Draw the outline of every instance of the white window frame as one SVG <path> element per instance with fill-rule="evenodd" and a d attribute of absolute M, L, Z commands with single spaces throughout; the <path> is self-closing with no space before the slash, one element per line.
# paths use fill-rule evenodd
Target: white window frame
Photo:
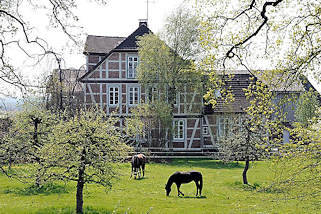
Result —
<path fill-rule="evenodd" d="M 135 106 L 139 104 L 140 102 L 140 87 L 136 85 L 134 86 L 128 86 L 127 90 L 128 104 L 130 106 Z"/>
<path fill-rule="evenodd" d="M 216 98 L 218 98 L 222 97 L 221 92 L 219 89 L 215 89 L 214 94 Z"/>
<path fill-rule="evenodd" d="M 180 103 L 180 94 L 182 93 L 178 92 L 176 94 L 174 105 L 176 108 Z"/>
<path fill-rule="evenodd" d="M 204 136 L 209 136 L 209 129 L 208 131 L 209 127 L 207 126 L 203 126 L 202 133 Z"/>
<path fill-rule="evenodd" d="M 229 133 L 227 133 L 229 126 L 228 128 L 230 121 L 230 117 L 228 116 L 222 115 L 217 117 L 217 127 L 218 125 L 217 134 L 218 138 L 221 138 L 227 135 Z"/>
<path fill-rule="evenodd" d="M 148 91 L 148 99 L 149 103 L 153 103 L 157 100 L 158 96 L 157 88 L 155 87 L 150 87 Z"/>
<path fill-rule="evenodd" d="M 137 74 L 137 72 L 138 60 L 139 60 L 137 55 L 128 55 L 127 58 L 127 78 L 132 79 L 136 78 Z"/>
<path fill-rule="evenodd" d="M 184 141 L 185 139 L 185 134 L 186 130 L 185 125 L 185 120 L 183 119 L 174 119 L 173 124 L 173 140 L 176 141 Z"/>
<path fill-rule="evenodd" d="M 115 106 L 119 105 L 119 101 L 120 97 L 119 98 L 120 92 L 120 87 L 118 86 L 109 86 L 108 89 L 108 102 L 109 106 Z M 116 91 L 117 88 L 117 93 Z"/>

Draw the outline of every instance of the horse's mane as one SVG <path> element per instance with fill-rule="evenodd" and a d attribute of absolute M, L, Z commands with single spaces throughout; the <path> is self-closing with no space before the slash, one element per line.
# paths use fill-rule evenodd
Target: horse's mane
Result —
<path fill-rule="evenodd" d="M 179 172 L 176 172 L 170 176 L 167 182 L 166 187 L 166 188 L 171 187 L 172 183 L 173 183 L 173 179 L 174 175 L 178 173 Z"/>
<path fill-rule="evenodd" d="M 142 154 L 138 154 L 137 157 L 140 158 L 144 158 L 146 157 Z"/>

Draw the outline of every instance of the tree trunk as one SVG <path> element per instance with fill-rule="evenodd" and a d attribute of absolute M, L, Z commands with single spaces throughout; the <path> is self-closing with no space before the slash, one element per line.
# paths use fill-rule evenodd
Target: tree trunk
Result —
<path fill-rule="evenodd" d="M 8 166 L 8 170 L 11 171 L 12 167 L 13 158 L 12 160 L 11 155 L 11 153 L 8 148 L 6 151 L 9 157 L 8 158 L 9 165 Z"/>
<path fill-rule="evenodd" d="M 34 124 L 33 123 L 34 127 L 34 130 L 33 135 L 34 145 L 39 146 L 38 133 L 38 126 L 41 122 L 42 120 L 38 118 L 34 117 L 31 117 L 31 121 L 32 120 Z"/>
<path fill-rule="evenodd" d="M 78 171 L 77 191 L 76 196 L 76 213 L 78 214 L 82 214 L 83 212 L 83 189 L 85 181 L 84 182 L 85 164 L 85 158 L 86 152 L 84 148 L 83 150 L 81 160 L 81 164 Z"/>
<path fill-rule="evenodd" d="M 174 113 L 176 97 L 176 88 L 174 87 L 170 87 L 169 90 L 168 95 L 168 99 L 170 106 L 170 113 L 171 121 L 169 125 L 168 143 L 169 151 L 172 152 L 173 152 L 173 125 Z M 173 84 L 174 86 L 174 83 Z"/>
<path fill-rule="evenodd" d="M 172 128 L 168 128 L 170 129 L 167 129 L 168 135 L 167 134 L 168 138 L 167 136 L 168 143 L 168 147 L 170 152 L 173 152 L 173 133 L 171 132 L 173 132 Z"/>
<path fill-rule="evenodd" d="M 84 182 L 83 173 L 84 173 L 82 169 L 79 169 L 79 172 L 77 185 L 76 202 L 77 203 L 76 208 L 76 212 L 77 214 L 79 213 L 83 213 L 83 192 Z"/>
<path fill-rule="evenodd" d="M 245 165 L 242 176 L 243 176 L 243 184 L 248 184 L 247 176 L 247 172 L 249 168 L 249 160 L 250 158 L 248 154 L 245 157 Z M 247 154 L 248 152 L 248 148 L 249 150 L 248 146 L 250 142 L 250 131 L 251 130 L 247 129 L 246 146 L 247 144 Z"/>
<path fill-rule="evenodd" d="M 243 171 L 243 175 L 242 173 L 243 177 L 243 184 L 248 184 L 247 176 L 247 172 L 249 168 L 249 159 L 250 158 L 246 157 L 244 170 Z"/>
<path fill-rule="evenodd" d="M 62 112 L 63 108 L 63 89 L 62 70 L 60 66 L 60 60 L 58 64 L 59 68 L 59 110 L 61 110 Z"/>

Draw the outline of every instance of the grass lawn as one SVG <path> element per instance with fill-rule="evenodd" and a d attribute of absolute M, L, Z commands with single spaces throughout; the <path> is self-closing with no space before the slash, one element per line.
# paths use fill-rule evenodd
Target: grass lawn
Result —
<path fill-rule="evenodd" d="M 266 193 L 258 192 L 254 190 L 244 189 L 241 184 L 241 176 L 244 165 L 230 164 L 226 165 L 214 160 L 174 160 L 169 163 L 148 163 L 146 166 L 145 178 L 139 180 L 129 179 L 130 173 L 130 163 L 121 164 L 120 171 L 122 174 L 119 179 L 114 181 L 112 189 L 107 191 L 106 189 L 95 185 L 86 185 L 84 192 L 84 213 L 168 213 L 172 214 L 177 213 L 183 214 L 192 213 L 305 213 L 321 213 L 318 207 L 313 205 L 313 202 L 303 202 L 296 200 L 285 200 L 277 198 L 277 193 Z M 32 194 L 31 189 L 25 190 L 27 185 L 20 183 L 15 180 L 9 179 L 3 175 L 0 175 L 0 213 L 74 213 L 75 207 L 75 198 L 76 190 L 75 183 L 69 183 L 65 185 L 48 186 L 46 190 L 42 193 Z M 194 183 L 184 184 L 180 188 L 186 197 L 178 197 L 175 183 L 172 187 L 172 191 L 169 197 L 166 197 L 164 188 L 169 176 L 176 171 L 187 171 L 194 170 L 201 171 L 203 175 L 203 186 L 202 197 L 195 198 L 196 188 Z M 260 162 L 251 165 L 248 175 L 249 182 L 253 184 L 262 185 L 270 179 L 271 174 L 267 162 Z"/>

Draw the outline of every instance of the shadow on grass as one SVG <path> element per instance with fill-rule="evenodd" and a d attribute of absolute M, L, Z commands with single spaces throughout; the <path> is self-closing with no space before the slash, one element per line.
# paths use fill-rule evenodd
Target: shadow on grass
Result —
<path fill-rule="evenodd" d="M 8 189 L 4 190 L 4 193 L 7 194 L 13 194 L 25 196 L 32 195 L 37 195 L 42 194 L 46 195 L 55 194 L 62 194 L 67 193 L 69 192 L 66 186 L 50 183 L 41 186 L 31 185 L 27 187 L 23 188 L 16 188 Z"/>
<path fill-rule="evenodd" d="M 240 162 L 235 162 L 225 163 L 221 161 L 212 160 L 204 159 L 175 159 L 177 160 L 173 160 L 169 165 L 175 166 L 175 165 L 191 167 L 205 168 L 214 169 L 228 169 L 239 168 L 243 168 L 243 164 L 238 163 Z"/>
<path fill-rule="evenodd" d="M 235 182 L 230 184 L 233 188 L 241 189 L 245 191 L 253 191 L 261 193 L 268 193 L 275 194 L 284 193 L 284 190 L 281 189 L 276 187 L 270 187 L 272 186 L 265 187 L 260 184 L 256 182 L 255 182 L 252 184 L 243 184 L 242 182 L 236 181 Z"/>
<path fill-rule="evenodd" d="M 147 177 L 141 177 L 139 178 L 132 178 L 132 180 L 137 180 L 137 181 L 141 180 L 145 180 L 149 178 Z"/>
<path fill-rule="evenodd" d="M 205 199 L 208 197 L 204 196 L 185 196 L 181 197 L 181 196 L 178 198 L 186 199 L 190 198 L 201 199 Z"/>
<path fill-rule="evenodd" d="M 76 208 L 74 207 L 59 207 L 61 208 L 55 207 L 48 207 L 50 208 L 40 209 L 33 213 L 40 214 L 44 214 L 42 213 L 51 214 L 57 214 L 55 213 L 64 214 L 76 214 Z M 94 208 L 90 206 L 85 206 L 83 209 L 83 214 L 110 214 L 115 212 L 109 210 L 101 209 Z"/>
<path fill-rule="evenodd" d="M 247 191 L 255 191 L 259 189 L 260 188 L 260 184 L 256 183 L 252 184 L 243 184 L 243 183 L 239 181 L 235 181 L 235 182 L 230 184 L 230 186 L 232 186 L 234 188 L 241 189 Z"/>

